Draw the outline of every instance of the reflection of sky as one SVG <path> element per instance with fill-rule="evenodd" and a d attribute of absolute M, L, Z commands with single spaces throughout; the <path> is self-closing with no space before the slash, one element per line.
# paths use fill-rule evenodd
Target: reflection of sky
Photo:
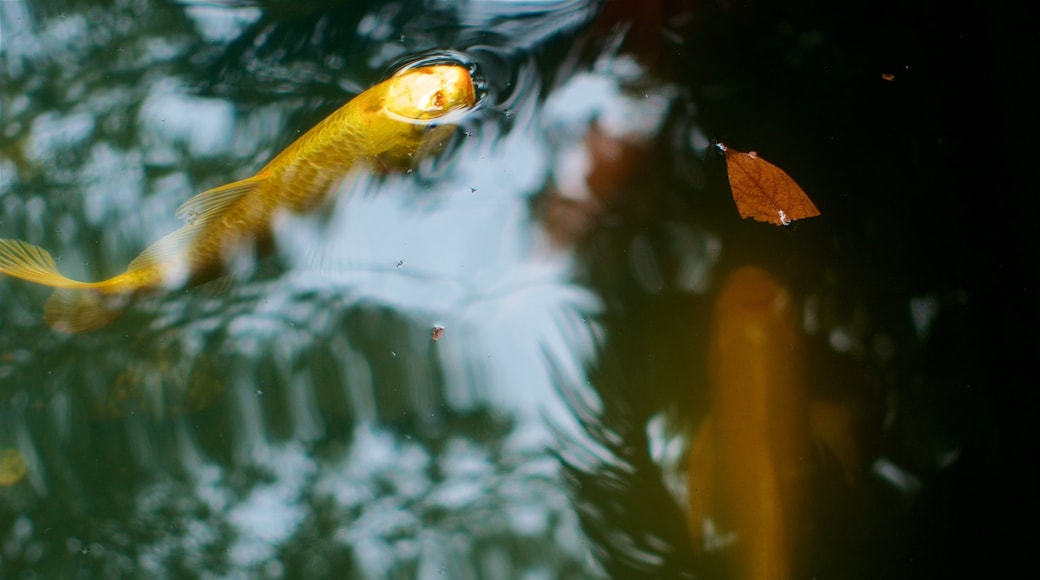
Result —
<path fill-rule="evenodd" d="M 240 35 L 246 25 L 253 23 L 261 17 L 261 10 L 254 6 L 218 6 L 209 1 L 189 0 L 181 0 L 181 3 L 187 6 L 186 13 L 195 23 L 197 29 L 203 38 L 210 42 L 225 42 L 232 41 Z"/>
<path fill-rule="evenodd" d="M 547 180 L 549 150 L 535 131 L 517 131 L 488 148 L 475 137 L 465 144 L 451 173 L 427 190 L 413 180 L 393 179 L 375 192 L 344 194 L 325 226 L 317 228 L 311 219 L 287 220 L 278 231 L 279 246 L 301 267 L 295 279 L 304 284 L 317 275 L 348 283 L 361 300 L 372 300 L 410 312 L 424 326 L 443 325 L 446 333 L 437 345 L 448 378 L 448 388 L 459 387 L 452 401 L 462 404 L 463 394 L 477 387 L 482 397 L 529 418 L 546 409 L 563 421 L 564 414 L 553 408 L 554 397 L 543 355 L 551 353 L 573 381 L 581 375 L 580 364 L 592 354 L 594 327 L 591 319 L 599 309 L 595 296 L 571 282 L 571 256 L 551 250 L 541 232 L 532 225 L 528 202 Z M 484 368 L 479 385 L 466 385 L 469 368 Z M 428 207 L 415 207 L 429 198 Z"/>
<path fill-rule="evenodd" d="M 234 136 L 233 126 L 236 121 L 232 104 L 224 99 L 204 98 L 179 93 L 176 83 L 156 83 L 143 104 L 141 114 L 141 125 L 155 142 L 150 148 L 150 162 L 157 164 L 175 161 L 172 151 L 163 151 L 162 147 L 171 148 L 183 145 L 194 159 L 210 157 L 231 153 L 230 149 L 234 142 L 230 137 Z"/>

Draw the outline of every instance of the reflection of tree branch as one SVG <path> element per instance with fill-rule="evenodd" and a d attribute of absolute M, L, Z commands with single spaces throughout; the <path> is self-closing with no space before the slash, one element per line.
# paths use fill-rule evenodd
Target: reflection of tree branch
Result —
<path fill-rule="evenodd" d="M 336 273 L 337 277 L 344 276 L 349 273 L 358 273 L 394 276 L 423 282 L 447 285 L 459 289 L 461 294 L 446 311 L 458 312 L 463 314 L 469 309 L 478 304 L 496 301 L 522 292 L 543 287 L 558 287 L 566 283 L 556 271 L 542 276 L 527 278 L 518 283 L 508 285 L 488 291 L 476 288 L 474 283 L 448 278 L 433 272 L 410 269 L 403 259 L 398 265 L 390 266 L 351 267 Z"/>
<path fill-rule="evenodd" d="M 380 75 L 386 65 L 385 46 L 391 39 L 401 44 L 401 53 L 428 50 L 436 46 L 451 46 L 445 37 L 436 42 L 431 39 L 388 38 L 392 34 L 401 36 L 403 28 L 420 13 L 428 26 L 431 18 L 445 21 L 437 30 L 450 31 L 457 28 L 453 12 L 442 10 L 431 11 L 421 0 L 400 0 L 393 3 L 381 5 L 375 2 L 311 2 L 305 3 L 276 1 L 259 3 L 264 12 L 208 64 L 204 78 L 207 89 L 226 93 L 234 91 L 243 75 L 252 75 L 252 86 L 269 84 L 272 92 L 284 93 L 288 91 L 309 96 L 334 94 L 328 89 L 335 84 L 331 75 L 345 71 L 376 68 Z M 365 78 L 357 86 L 373 84 L 378 78 Z M 244 6 L 257 3 L 239 3 Z"/>
<path fill-rule="evenodd" d="M 554 386 L 582 429 L 579 434 L 571 434 L 549 421 L 555 440 L 554 451 L 563 466 L 584 530 L 597 548 L 598 558 L 611 578 L 675 578 L 691 576 L 693 561 L 684 519 L 678 506 L 662 483 L 662 472 L 650 457 L 646 430 L 647 418 L 627 404 L 622 395 L 623 384 L 632 379 L 607 352 L 601 351 L 596 357 L 598 367 L 587 373 L 602 405 L 597 410 L 590 402 L 589 386 L 573 384 L 548 352 L 545 356 L 546 366 L 550 368 Z"/>

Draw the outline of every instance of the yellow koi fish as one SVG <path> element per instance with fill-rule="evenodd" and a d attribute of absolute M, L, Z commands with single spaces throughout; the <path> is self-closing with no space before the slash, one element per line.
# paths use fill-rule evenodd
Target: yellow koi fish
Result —
<path fill-rule="evenodd" d="M 424 137 L 431 123 L 450 121 L 453 114 L 471 108 L 475 102 L 474 84 L 467 68 L 453 63 L 407 68 L 355 97 L 289 146 L 253 176 L 196 195 L 178 208 L 177 215 L 186 221 L 184 226 L 154 243 L 133 260 L 122 274 L 99 282 L 80 282 L 61 275 L 50 253 L 24 241 L 0 239 L 0 273 L 57 288 L 45 307 L 44 320 L 55 329 L 77 333 L 97 329 L 117 317 L 133 297 L 144 291 L 176 288 L 214 278 L 224 268 L 226 261 L 242 244 L 265 238 L 273 215 L 278 211 L 302 212 L 320 205 L 331 188 L 353 168 L 364 163 L 379 168 L 404 165 L 424 146 Z"/>
<path fill-rule="evenodd" d="M 702 549 L 718 551 L 728 578 L 784 580 L 801 574 L 805 548 L 796 541 L 806 517 L 806 484 L 814 463 L 813 436 L 825 438 L 839 460 L 855 463 L 855 451 L 846 433 L 851 422 L 838 404 L 811 404 L 807 390 L 800 334 L 791 295 L 767 271 L 749 266 L 732 272 L 716 300 L 709 353 L 710 385 L 710 412 L 691 447 L 688 469 L 689 520 L 694 543 Z M 814 422 L 822 422 L 823 431 L 814 430 Z"/>

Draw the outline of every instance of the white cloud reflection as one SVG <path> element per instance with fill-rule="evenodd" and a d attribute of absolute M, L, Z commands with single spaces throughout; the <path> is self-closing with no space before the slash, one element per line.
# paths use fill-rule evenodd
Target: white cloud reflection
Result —
<path fill-rule="evenodd" d="M 537 420 L 543 412 L 562 424 L 574 423 L 570 413 L 558 400 L 546 361 L 546 352 L 574 384 L 585 384 L 583 365 L 593 356 L 598 329 L 594 320 L 601 307 L 596 295 L 574 282 L 573 255 L 551 248 L 541 229 L 532 221 L 528 199 L 539 192 L 548 178 L 551 152 L 539 130 L 514 131 L 490 148 L 476 136 L 466 141 L 451 172 L 430 186 L 406 177 L 378 181 L 367 176 L 351 180 L 330 213 L 320 218 L 287 218 L 276 225 L 279 250 L 297 267 L 291 280 L 298 284 L 344 284 L 359 301 L 373 301 L 405 312 L 421 326 L 443 325 L 446 333 L 436 346 L 453 406 L 463 409 L 489 403 L 527 420 Z"/>

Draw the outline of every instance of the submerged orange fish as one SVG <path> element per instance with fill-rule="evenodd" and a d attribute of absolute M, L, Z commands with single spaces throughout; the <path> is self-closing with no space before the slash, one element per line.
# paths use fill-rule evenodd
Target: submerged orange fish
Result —
<path fill-rule="evenodd" d="M 144 291 L 176 288 L 214 278 L 224 267 L 226 261 L 245 243 L 264 238 L 275 213 L 283 210 L 299 212 L 314 208 L 324 200 L 329 190 L 357 165 L 366 163 L 378 167 L 397 166 L 408 163 L 413 154 L 421 150 L 428 127 L 438 121 L 450 121 L 451 114 L 472 107 L 476 101 L 473 81 L 467 68 L 453 63 L 407 68 L 355 97 L 278 154 L 254 176 L 197 194 L 178 209 L 177 215 L 187 221 L 184 226 L 154 243 L 137 256 L 122 274 L 100 282 L 81 282 L 62 276 L 48 251 L 23 241 L 0 239 L 0 273 L 57 288 L 46 304 L 44 318 L 54 328 L 69 332 L 83 332 L 101 327 L 118 316 L 134 296 Z"/>
<path fill-rule="evenodd" d="M 689 520 L 693 539 L 700 548 L 718 551 L 729 578 L 785 580 L 800 574 L 805 549 L 796 540 L 806 519 L 806 483 L 813 464 L 813 436 L 829 446 L 839 460 L 854 465 L 856 452 L 848 433 L 851 421 L 843 406 L 809 401 L 801 342 L 792 297 L 765 269 L 746 267 L 732 272 L 716 300 L 709 355 L 710 379 L 710 413 L 693 442 L 688 465 Z"/>

